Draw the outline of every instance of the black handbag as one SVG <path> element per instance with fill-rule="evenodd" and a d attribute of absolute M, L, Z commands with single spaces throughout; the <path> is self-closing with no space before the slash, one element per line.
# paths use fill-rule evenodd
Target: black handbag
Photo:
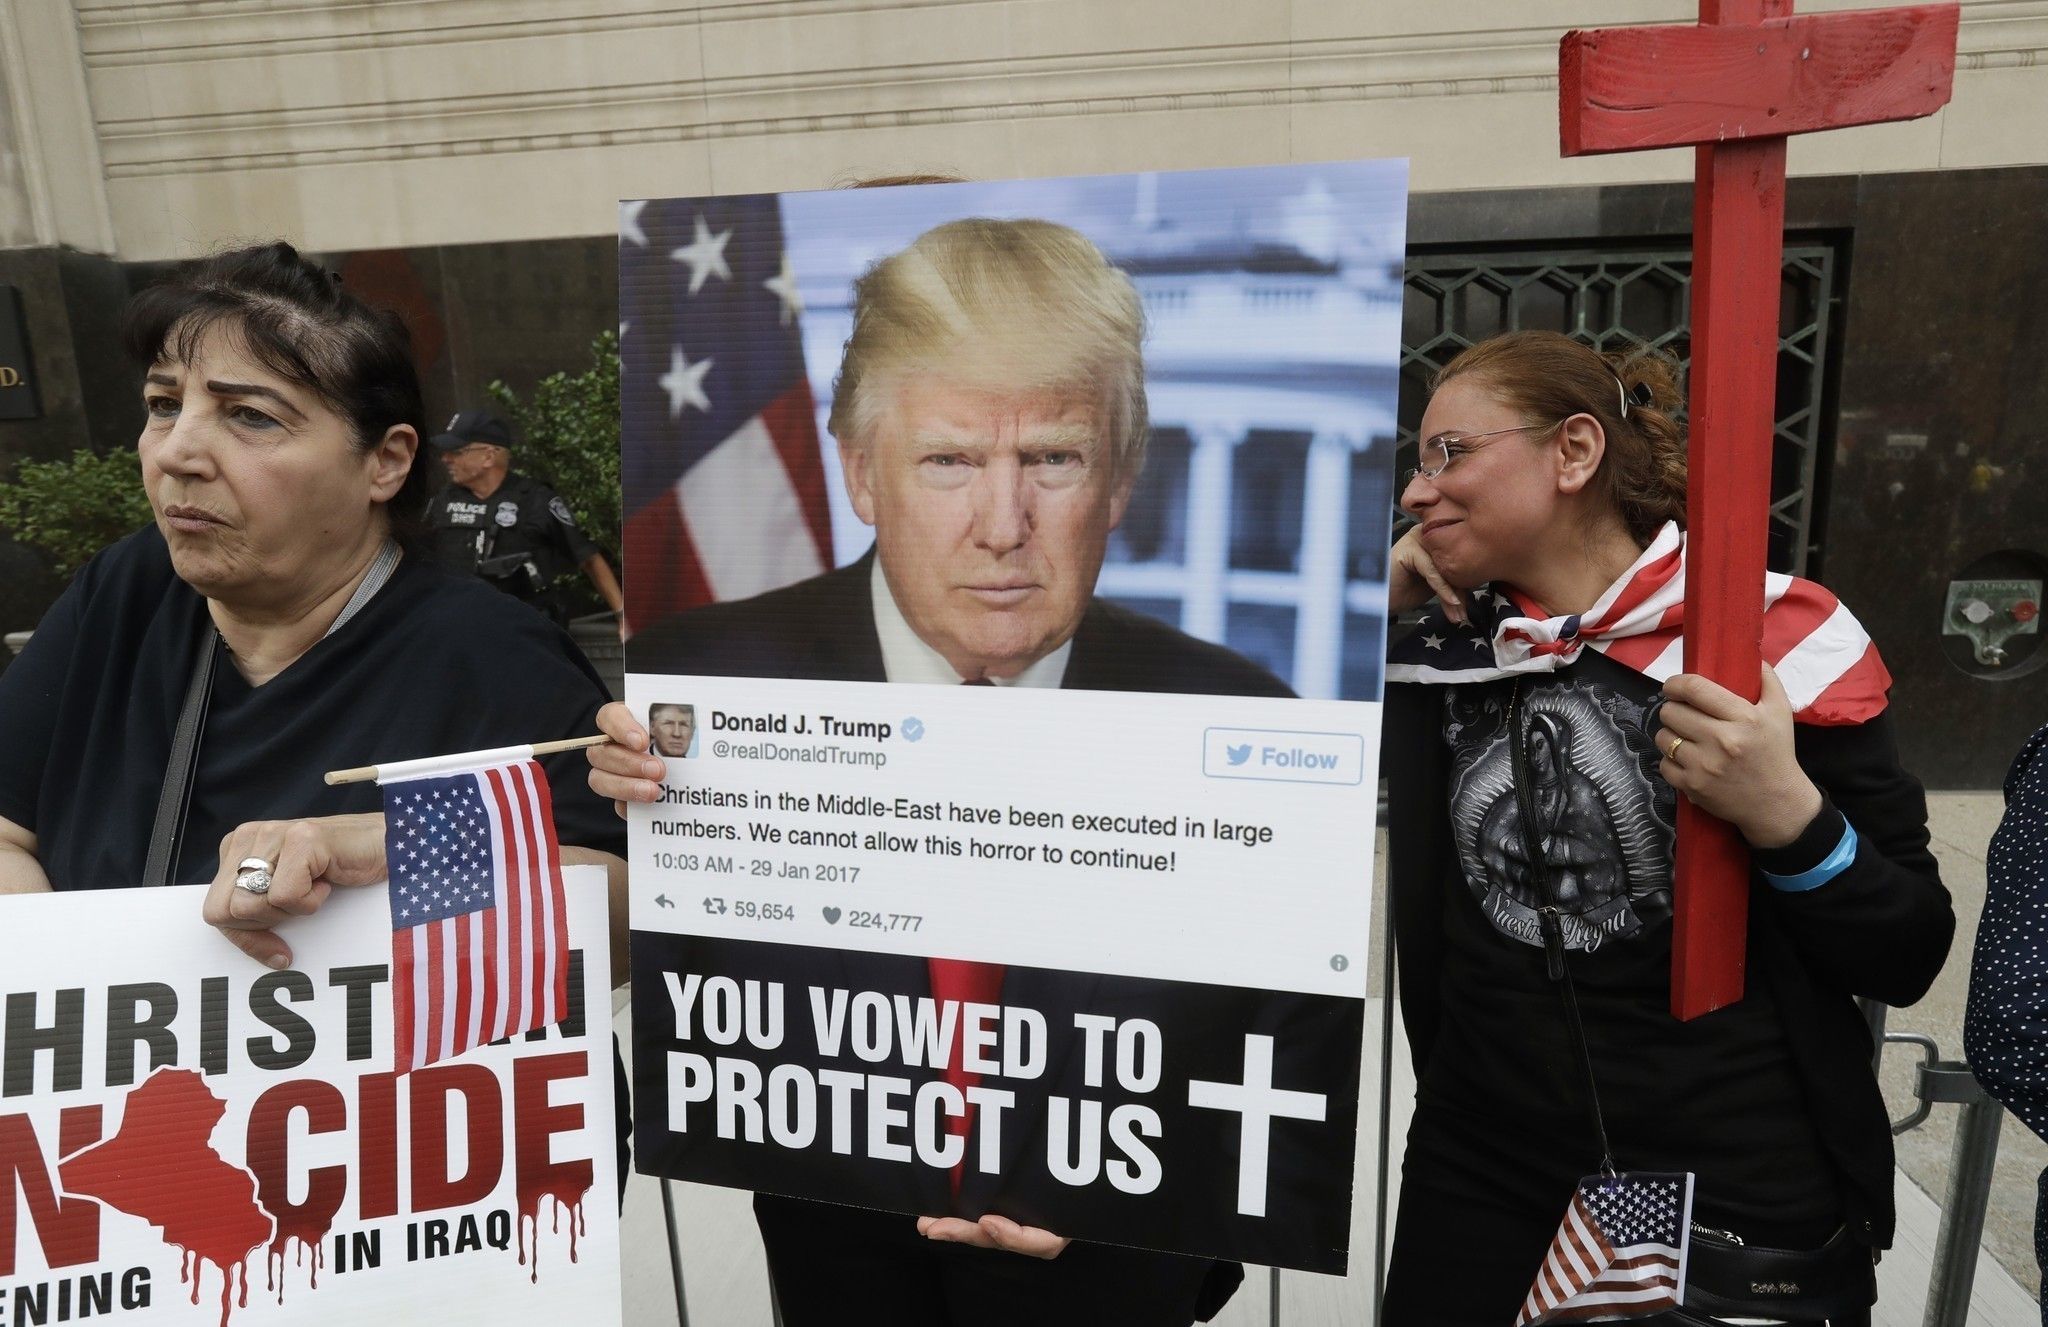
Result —
<path fill-rule="evenodd" d="M 1715 1318 L 1763 1318 L 1836 1324 L 1860 1321 L 1877 1297 L 1874 1251 L 1853 1239 L 1845 1225 L 1822 1246 L 1811 1250 L 1787 1250 L 1747 1243 L 1725 1232 L 1696 1225 L 1692 1227 L 1684 1304 L 1688 1310 Z"/>

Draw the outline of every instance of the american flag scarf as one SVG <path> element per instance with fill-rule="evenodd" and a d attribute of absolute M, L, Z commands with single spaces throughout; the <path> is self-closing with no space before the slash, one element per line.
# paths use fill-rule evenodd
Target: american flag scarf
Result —
<path fill-rule="evenodd" d="M 1668 521 L 1632 566 L 1583 614 L 1553 615 L 1509 586 L 1483 587 L 1471 597 L 1471 624 L 1453 624 L 1433 605 L 1413 632 L 1390 648 L 1387 681 L 1441 684 L 1483 682 L 1513 675 L 1554 671 L 1575 661 L 1583 649 L 1593 649 L 1659 683 L 1682 671 L 1684 600 L 1684 533 Z M 1815 582 L 1778 573 L 1765 574 L 1762 657 L 1777 673 L 1799 722 L 1820 726 L 1845 726 L 1865 722 L 1883 710 L 1891 680 L 1876 647 L 1855 617 L 1834 595 Z"/>

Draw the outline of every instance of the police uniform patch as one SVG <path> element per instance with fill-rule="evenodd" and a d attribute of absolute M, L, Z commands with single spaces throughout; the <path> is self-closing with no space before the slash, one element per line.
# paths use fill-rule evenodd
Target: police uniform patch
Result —
<path fill-rule="evenodd" d="M 562 524 L 573 528 L 576 523 L 568 506 L 564 500 L 558 496 L 551 499 L 548 508 L 549 512 Z"/>
<path fill-rule="evenodd" d="M 516 502 L 507 500 L 500 503 L 497 508 L 494 519 L 499 526 L 509 528 L 517 524 L 519 516 L 519 508 Z"/>

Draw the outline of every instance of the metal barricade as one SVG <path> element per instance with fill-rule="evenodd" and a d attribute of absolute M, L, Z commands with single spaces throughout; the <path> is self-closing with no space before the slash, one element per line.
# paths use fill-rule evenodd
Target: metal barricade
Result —
<path fill-rule="evenodd" d="M 670 1181 L 664 1178 L 657 1181 L 660 1188 L 678 1327 L 690 1327 L 685 1290 L 684 1273 L 678 1229 L 674 1192 Z"/>
<path fill-rule="evenodd" d="M 1989 1096 L 1963 1061 L 1941 1059 L 1938 1042 L 1923 1034 L 1885 1031 L 1885 1006 L 1860 1001 L 1873 1034 L 1875 1063 L 1880 1066 L 1886 1045 L 1912 1045 L 1922 1052 L 1915 1083 L 1916 1104 L 1907 1115 L 1890 1123 L 1895 1137 L 1924 1124 L 1938 1102 L 1960 1107 L 1951 1154 L 1949 1181 L 1936 1238 L 1922 1327 L 1966 1327 L 2004 1112 L 2002 1105 Z"/>

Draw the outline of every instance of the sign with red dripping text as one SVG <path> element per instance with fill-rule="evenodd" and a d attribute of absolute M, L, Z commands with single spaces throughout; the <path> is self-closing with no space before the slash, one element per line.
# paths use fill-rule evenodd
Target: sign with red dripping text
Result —
<path fill-rule="evenodd" d="M 366 1318 L 457 1323 L 619 1318 L 617 1183 L 603 873 L 594 867 L 567 872 L 571 955 L 569 1014 L 560 1024 L 400 1076 L 393 1074 L 388 918 L 381 889 L 338 891 L 319 915 L 289 928 L 295 967 L 274 973 L 251 962 L 200 921 L 200 889 L 103 892 L 0 898 L 12 955 L 0 983 L 0 1324 L 109 1320 L 153 1324 L 362 1323 Z"/>

